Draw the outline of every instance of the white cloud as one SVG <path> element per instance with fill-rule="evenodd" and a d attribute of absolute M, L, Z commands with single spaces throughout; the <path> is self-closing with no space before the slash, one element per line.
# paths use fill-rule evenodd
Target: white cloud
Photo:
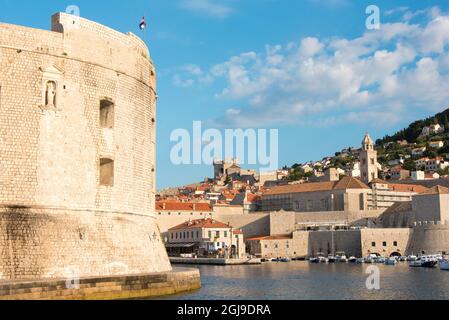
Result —
<path fill-rule="evenodd" d="M 180 0 L 180 7 L 182 8 L 198 14 L 203 15 L 210 17 L 223 19 L 228 17 L 234 10 L 229 4 L 226 4 L 226 1 L 221 0 Z"/>
<path fill-rule="evenodd" d="M 192 86 L 195 84 L 209 84 L 214 80 L 210 74 L 205 74 L 201 68 L 197 65 L 193 64 L 189 64 L 180 67 L 176 70 L 179 71 L 173 75 L 173 84 L 178 87 L 187 88 Z"/>
<path fill-rule="evenodd" d="M 449 104 L 449 16 L 440 15 L 431 18 L 436 10 L 432 10 L 424 24 L 411 24 L 406 21 L 384 24 L 379 31 L 369 31 L 355 39 L 336 38 L 332 39 L 305 38 L 297 44 L 266 46 L 265 51 L 243 53 L 213 67 L 206 73 L 213 79 L 224 81 L 223 89 L 217 95 L 218 99 L 230 100 L 235 107 L 227 110 L 221 118 L 213 120 L 216 126 L 243 127 L 254 127 L 301 123 L 313 125 L 324 125 L 349 122 L 363 123 L 394 124 L 407 115 L 407 111 L 421 110 L 436 111 Z"/>

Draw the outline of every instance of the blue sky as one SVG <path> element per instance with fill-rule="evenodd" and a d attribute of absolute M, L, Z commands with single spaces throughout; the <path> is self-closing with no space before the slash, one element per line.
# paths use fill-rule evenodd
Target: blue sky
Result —
<path fill-rule="evenodd" d="M 1 0 L 0 21 L 48 29 L 51 14 L 64 10 L 69 5 L 79 5 L 81 16 L 101 23 L 123 32 L 131 31 L 139 35 L 138 23 L 142 15 L 146 15 L 148 24 L 147 41 L 158 72 L 158 188 L 195 182 L 212 175 L 212 169 L 204 165 L 173 166 L 170 160 L 170 151 L 174 144 L 170 140 L 171 131 L 178 128 L 191 129 L 193 121 L 200 120 L 206 124 L 220 128 L 279 128 L 279 166 L 318 159 L 348 146 L 358 146 L 365 131 L 377 138 L 396 131 L 415 119 L 429 116 L 449 106 L 449 1 L 422 1 L 307 0 L 208 0 L 58 1 L 19 1 Z M 365 8 L 373 3 L 381 9 L 381 30 L 367 30 Z"/>

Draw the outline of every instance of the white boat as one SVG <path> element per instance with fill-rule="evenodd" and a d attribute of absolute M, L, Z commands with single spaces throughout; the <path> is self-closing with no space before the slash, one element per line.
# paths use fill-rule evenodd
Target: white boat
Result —
<path fill-rule="evenodd" d="M 343 256 L 338 256 L 336 257 L 336 261 L 342 263 L 347 263 L 348 261 L 348 257 L 347 259 L 346 255 L 341 255 Z"/>
<path fill-rule="evenodd" d="M 421 267 L 422 265 L 421 260 L 417 258 L 417 260 L 411 260 L 409 264 L 410 267 Z"/>
<path fill-rule="evenodd" d="M 329 263 L 329 259 L 325 257 L 322 256 L 318 258 L 320 263 Z"/>
<path fill-rule="evenodd" d="M 410 262 L 416 261 L 418 258 L 418 257 L 414 255 L 410 255 L 407 257 L 407 261 Z"/>
<path fill-rule="evenodd" d="M 356 263 L 361 264 L 365 263 L 365 259 L 363 258 L 358 258 L 356 261 Z"/>
<path fill-rule="evenodd" d="M 373 254 L 369 255 L 366 259 L 365 257 L 365 263 L 371 264 L 376 262 L 377 256 L 375 255 L 371 255 Z"/>
<path fill-rule="evenodd" d="M 376 261 L 376 263 L 378 263 L 382 264 L 386 263 L 387 259 L 388 258 L 382 257 L 378 257 Z"/>
<path fill-rule="evenodd" d="M 402 255 L 399 259 L 400 262 L 406 262 L 407 261 L 407 257 L 403 256 Z"/>
<path fill-rule="evenodd" d="M 319 258 L 313 257 L 312 256 L 309 260 L 310 263 L 316 263 L 314 264 L 319 263 L 320 263 L 320 262 Z"/>
<path fill-rule="evenodd" d="M 440 270 L 449 270 L 449 260 L 445 260 L 447 259 L 440 261 L 439 264 Z"/>
<path fill-rule="evenodd" d="M 396 265 L 398 262 L 396 258 L 394 257 L 392 257 L 388 259 L 385 263 L 387 265 Z"/>
<path fill-rule="evenodd" d="M 421 256 L 415 261 L 411 261 L 409 265 L 411 267 L 415 267 L 432 268 L 436 267 L 438 264 L 438 259 L 432 256 Z"/>
<path fill-rule="evenodd" d="M 369 264 L 373 264 L 375 260 L 375 259 L 371 257 L 367 257 L 365 260 L 365 263 Z"/>
<path fill-rule="evenodd" d="M 351 256 L 348 261 L 350 262 L 348 263 L 356 263 L 357 262 L 357 258 L 353 256 Z"/>

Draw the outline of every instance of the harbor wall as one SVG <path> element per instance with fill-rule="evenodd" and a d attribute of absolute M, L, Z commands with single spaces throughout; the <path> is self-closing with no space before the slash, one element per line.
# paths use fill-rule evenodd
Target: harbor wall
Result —
<path fill-rule="evenodd" d="M 155 219 L 147 216 L 100 211 L 79 211 L 33 207 L 23 208 L 14 208 L 0 207 L 0 280 L 37 280 L 62 278 L 74 276 L 79 277 L 98 277 L 104 275 L 144 274 L 169 271 L 171 267 Z"/>
<path fill-rule="evenodd" d="M 171 272 L 150 274 L 130 275 L 94 278 L 96 277 L 72 280 L 66 279 L 59 279 L 44 281 L 28 281 L 9 283 L 11 284 L 0 283 L 0 300 L 100 300 L 149 298 L 165 295 L 172 295 L 201 288 L 200 274 L 198 269 L 176 268 Z"/>

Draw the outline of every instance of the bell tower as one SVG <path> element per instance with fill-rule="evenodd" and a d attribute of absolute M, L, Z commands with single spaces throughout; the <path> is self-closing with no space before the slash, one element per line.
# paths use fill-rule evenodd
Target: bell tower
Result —
<path fill-rule="evenodd" d="M 378 169 L 377 152 L 374 148 L 374 143 L 369 134 L 367 132 L 362 142 L 362 150 L 360 154 L 360 163 L 361 177 L 362 181 L 368 184 L 373 180 L 378 178 Z"/>

